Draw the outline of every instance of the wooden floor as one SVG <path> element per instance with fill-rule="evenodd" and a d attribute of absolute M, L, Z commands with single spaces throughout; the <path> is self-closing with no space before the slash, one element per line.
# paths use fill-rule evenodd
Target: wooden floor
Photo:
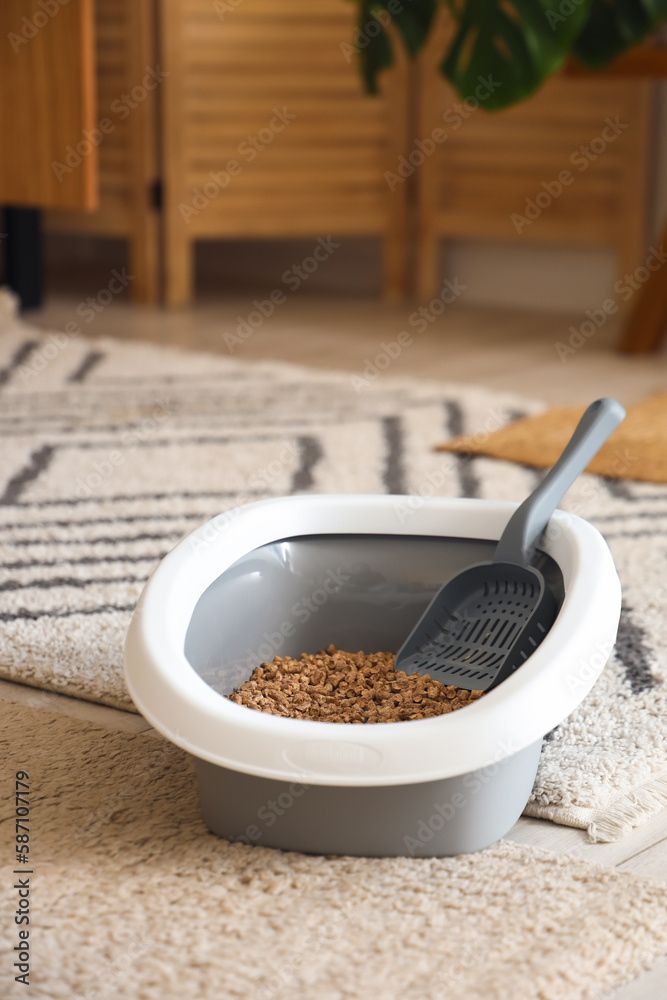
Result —
<path fill-rule="evenodd" d="M 626 403 L 667 390 L 667 354 L 651 357 L 622 357 L 612 350 L 618 330 L 609 324 L 562 361 L 556 349 L 586 317 L 504 311 L 452 306 L 418 335 L 390 369 L 390 375 L 410 375 L 483 384 L 491 388 L 514 391 L 552 403 L 585 402 L 599 395 L 613 395 Z M 233 355 L 247 360 L 273 358 L 320 367 L 358 371 L 404 329 L 411 330 L 408 320 L 413 307 L 391 306 L 367 300 L 296 299 L 285 302 Z M 119 302 L 105 308 L 85 330 L 87 335 L 138 339 L 228 354 L 224 339 L 253 308 L 251 296 L 237 301 L 204 304 L 188 310 L 167 312 L 157 309 L 134 308 Z M 583 858 L 667 882 L 667 810 L 617 844 L 590 844 L 586 832 L 522 817 L 508 835 L 508 839 Z M 136 733 L 151 728 L 140 716 L 0 681 L 0 700 L 38 706 L 113 728 Z M 666 1000 L 667 961 L 613 994 L 615 1000 Z M 61 329 L 76 316 L 77 298 L 51 300 L 46 309 L 25 318 L 44 329 Z"/>
<path fill-rule="evenodd" d="M 295 296 L 284 303 L 245 342 L 234 346 L 234 357 L 251 360 L 271 358 L 323 368 L 336 368 L 361 373 L 368 359 L 372 359 L 403 330 L 414 334 L 413 341 L 387 371 L 392 376 L 417 376 L 482 384 L 494 389 L 514 391 L 552 403 L 583 402 L 598 395 L 613 395 L 624 403 L 667 390 L 667 352 L 656 356 L 622 356 L 611 349 L 618 337 L 618 326 L 611 321 L 571 353 L 559 354 L 558 344 L 571 351 L 569 340 L 586 316 L 503 310 L 452 305 L 418 334 L 409 321 L 416 305 L 390 305 L 364 299 L 348 300 Z M 235 334 L 240 321 L 253 312 L 253 293 L 241 298 L 220 303 L 207 303 L 191 309 L 166 311 L 154 308 L 132 308 L 119 300 L 100 312 L 89 325 L 81 324 L 86 336 L 109 336 L 145 340 L 229 355 L 224 333 Z M 25 318 L 46 329 L 64 329 L 66 323 L 77 320 L 77 298 L 51 300 L 46 308 Z"/>

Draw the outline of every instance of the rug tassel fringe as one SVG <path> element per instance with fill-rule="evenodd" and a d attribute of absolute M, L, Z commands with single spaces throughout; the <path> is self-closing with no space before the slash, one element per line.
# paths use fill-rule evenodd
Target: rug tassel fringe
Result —
<path fill-rule="evenodd" d="M 588 825 L 587 832 L 592 842 L 611 842 L 620 840 L 634 828 L 658 813 L 667 806 L 667 772 L 664 772 L 616 801 L 595 820 Z"/>

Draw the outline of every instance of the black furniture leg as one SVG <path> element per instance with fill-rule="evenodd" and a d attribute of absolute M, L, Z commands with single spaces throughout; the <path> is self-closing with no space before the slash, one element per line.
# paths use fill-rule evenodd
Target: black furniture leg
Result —
<path fill-rule="evenodd" d="M 3 235 L 4 265 L 4 282 L 19 295 L 22 309 L 31 309 L 41 306 L 43 297 L 41 229 L 41 209 L 10 206 L 4 208 L 4 219 L 0 229 Z"/>

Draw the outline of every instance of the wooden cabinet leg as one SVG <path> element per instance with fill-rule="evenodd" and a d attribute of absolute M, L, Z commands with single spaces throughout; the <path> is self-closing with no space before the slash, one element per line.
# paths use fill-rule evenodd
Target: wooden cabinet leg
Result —
<path fill-rule="evenodd" d="M 145 220 L 145 225 L 135 232 L 129 240 L 129 260 L 130 272 L 136 277 L 131 287 L 132 291 L 132 298 L 134 302 L 147 305 L 156 305 L 159 299 L 159 260 L 158 249 L 157 220 L 151 216 Z"/>
<path fill-rule="evenodd" d="M 4 212 L 3 233 L 5 268 L 5 281 L 19 297 L 22 309 L 39 308 L 42 304 L 43 296 L 41 211 L 35 208 L 7 207 Z"/>
<path fill-rule="evenodd" d="M 384 297 L 389 301 L 396 301 L 405 298 L 407 291 L 406 276 L 407 260 L 405 231 L 394 234 L 388 234 L 383 241 L 383 285 Z"/>
<path fill-rule="evenodd" d="M 436 292 L 438 283 L 439 240 L 435 234 L 429 233 L 422 233 L 419 238 L 416 265 L 416 293 L 419 300 L 431 299 Z"/>
<path fill-rule="evenodd" d="M 667 228 L 662 237 L 662 243 L 657 241 L 653 244 L 656 253 L 648 255 L 644 266 L 655 267 L 647 281 L 636 292 L 630 303 L 630 307 L 618 347 L 621 352 L 630 353 L 646 353 L 658 349 L 667 333 L 667 259 L 663 262 L 659 259 L 664 253 L 663 247 L 667 239 Z"/>
<path fill-rule="evenodd" d="M 194 274 L 194 243 L 182 231 L 181 226 L 170 232 L 168 228 L 165 244 L 165 288 L 164 295 L 166 305 L 174 307 L 191 304 L 193 296 Z"/>

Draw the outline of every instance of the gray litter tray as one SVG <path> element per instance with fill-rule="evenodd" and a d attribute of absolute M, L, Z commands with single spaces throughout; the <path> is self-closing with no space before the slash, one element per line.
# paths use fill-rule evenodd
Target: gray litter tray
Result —
<path fill-rule="evenodd" d="M 245 537 L 241 517 L 200 546 L 195 532 L 169 555 L 148 584 L 134 618 L 125 651 L 128 685 L 140 709 L 159 730 L 195 755 L 202 815 L 209 829 L 220 836 L 250 844 L 324 854 L 433 857 L 480 850 L 505 835 L 520 815 L 533 787 L 543 736 L 581 699 L 592 682 L 587 680 L 576 696 L 567 692 L 566 664 L 554 639 L 567 609 L 571 590 L 581 600 L 586 583 L 574 571 L 583 553 L 597 557 L 596 575 L 607 599 L 606 614 L 592 606 L 593 633 L 577 645 L 585 657 L 593 642 L 614 641 L 620 603 L 616 574 L 604 540 L 587 523 L 573 517 L 535 559 L 562 612 L 539 649 L 516 674 L 474 704 L 442 718 L 386 724 L 346 725 L 279 718 L 239 706 L 222 697 L 250 677 L 255 665 L 276 655 L 299 656 L 333 644 L 348 651 L 396 651 L 441 585 L 469 564 L 492 558 L 496 540 L 515 505 L 443 500 L 425 501 L 437 518 L 417 512 L 407 531 L 386 515 L 389 497 L 301 497 L 249 505 Z M 344 505 L 367 503 L 369 516 L 331 517 L 331 501 Z M 281 517 L 280 505 L 305 506 L 311 517 Z M 364 531 L 307 531 L 312 526 L 360 524 Z M 564 657 L 570 656 L 578 609 L 572 606 Z M 263 532 L 251 517 L 273 506 Z M 451 534 L 434 534 L 434 522 L 446 533 L 449 513 Z M 476 537 L 460 537 L 467 527 Z M 553 557 L 561 549 L 563 566 Z M 306 533 L 293 530 L 302 522 Z"/>

